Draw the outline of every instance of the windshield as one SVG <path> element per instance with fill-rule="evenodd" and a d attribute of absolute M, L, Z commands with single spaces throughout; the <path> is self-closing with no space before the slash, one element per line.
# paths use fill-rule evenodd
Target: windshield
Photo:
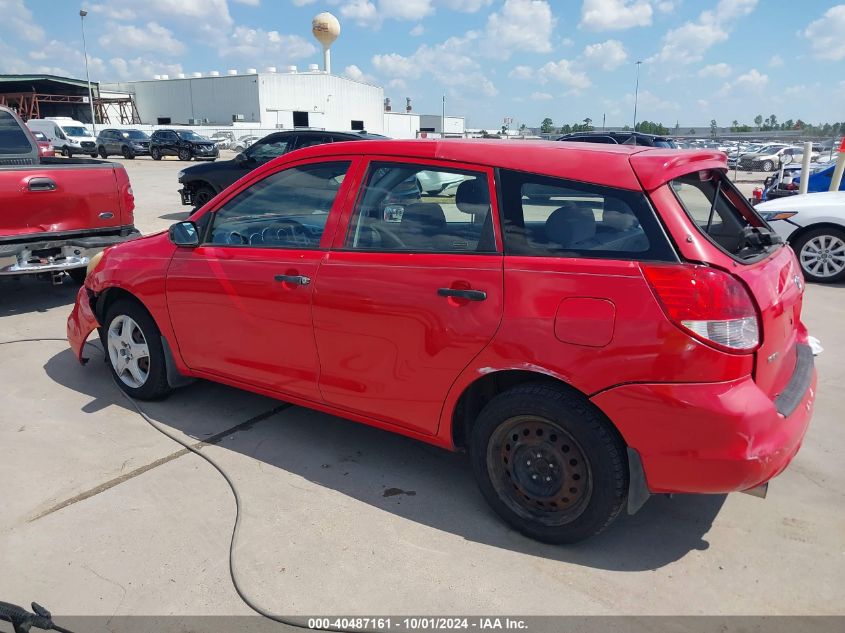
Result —
<path fill-rule="evenodd" d="M 28 154 L 33 151 L 29 139 L 10 112 L 0 111 L 0 154 Z"/>
<path fill-rule="evenodd" d="M 765 251 L 772 242 L 760 239 L 760 233 L 771 234 L 763 222 L 724 174 L 715 170 L 706 170 L 689 174 L 671 181 L 670 185 L 684 209 L 702 232 L 726 252 L 740 259 L 754 257 Z"/>
<path fill-rule="evenodd" d="M 79 126 L 60 126 L 66 135 L 74 137 L 91 137 L 90 133 L 85 127 Z"/>
<path fill-rule="evenodd" d="M 192 131 L 177 131 L 177 135 L 183 140 L 196 141 L 208 141 L 209 139 L 200 135 L 199 135 Z"/>
<path fill-rule="evenodd" d="M 130 130 L 122 132 L 122 136 L 129 139 L 134 140 L 150 140 L 147 134 L 141 131 L 137 130 Z"/>

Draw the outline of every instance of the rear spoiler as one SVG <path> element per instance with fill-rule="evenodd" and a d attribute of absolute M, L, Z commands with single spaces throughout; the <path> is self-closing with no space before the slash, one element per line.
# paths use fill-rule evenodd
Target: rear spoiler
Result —
<path fill-rule="evenodd" d="M 633 170 L 645 191 L 652 191 L 669 182 L 681 176 L 695 171 L 708 170 L 720 170 L 727 171 L 727 156 L 723 152 L 709 150 L 703 151 L 689 150 L 654 149 L 632 154 L 629 159 Z"/>

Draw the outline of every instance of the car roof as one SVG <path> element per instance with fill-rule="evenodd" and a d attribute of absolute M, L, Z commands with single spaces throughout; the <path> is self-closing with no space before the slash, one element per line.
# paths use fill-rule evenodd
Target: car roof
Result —
<path fill-rule="evenodd" d="M 722 152 L 707 150 L 679 150 L 627 145 L 612 145 L 559 141 L 514 141 L 498 139 L 432 139 L 394 140 L 386 139 L 324 144 L 301 149 L 276 159 L 281 162 L 312 157 L 347 155 L 417 159 L 433 159 L 527 172 L 632 190 L 653 189 L 682 174 L 701 169 L 726 169 L 726 157 Z"/>

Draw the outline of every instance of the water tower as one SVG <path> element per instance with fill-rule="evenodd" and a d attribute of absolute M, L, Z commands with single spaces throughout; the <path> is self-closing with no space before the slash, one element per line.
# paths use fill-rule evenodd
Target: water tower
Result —
<path fill-rule="evenodd" d="M 338 20 L 332 13 L 324 12 L 317 15 L 312 22 L 312 33 L 322 46 L 324 54 L 324 70 L 327 74 L 331 74 L 331 67 L 330 48 L 340 33 L 340 25 Z"/>

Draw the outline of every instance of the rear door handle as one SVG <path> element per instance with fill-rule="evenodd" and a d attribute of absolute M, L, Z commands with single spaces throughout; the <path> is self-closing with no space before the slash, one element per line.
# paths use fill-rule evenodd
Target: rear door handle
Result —
<path fill-rule="evenodd" d="M 273 278 L 278 282 L 289 283 L 305 286 L 310 284 L 311 280 L 309 277 L 300 275 L 277 275 Z"/>
<path fill-rule="evenodd" d="M 27 185 L 27 189 L 34 192 L 43 191 L 54 191 L 57 187 L 56 183 L 52 179 L 45 177 L 33 177 L 28 180 Z"/>
<path fill-rule="evenodd" d="M 465 299 L 471 301 L 481 301 L 486 300 L 488 294 L 484 291 L 467 289 L 439 288 L 437 292 L 438 295 L 444 297 L 452 297 Z"/>

